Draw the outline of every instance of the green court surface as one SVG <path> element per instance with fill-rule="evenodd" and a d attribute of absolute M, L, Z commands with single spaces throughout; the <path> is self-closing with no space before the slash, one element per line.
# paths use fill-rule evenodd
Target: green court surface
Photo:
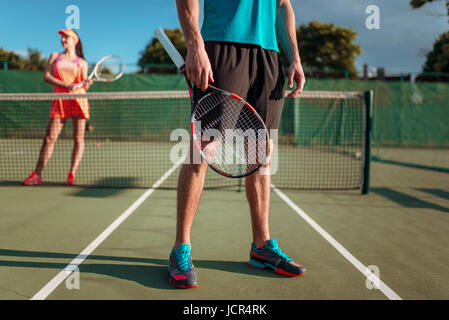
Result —
<path fill-rule="evenodd" d="M 171 286 L 168 281 L 167 265 L 169 253 L 174 240 L 176 208 L 176 191 L 156 188 L 153 192 L 142 189 L 108 189 L 56 186 L 23 187 L 18 184 L 0 185 L 0 299 L 32 299 L 39 292 L 48 300 L 70 299 L 237 300 L 249 299 L 298 300 L 361 299 L 365 300 L 408 299 L 449 299 L 449 257 L 446 244 L 449 240 L 449 177 L 447 173 L 374 162 L 371 168 L 371 192 L 366 196 L 357 191 L 323 192 L 274 190 L 271 196 L 271 234 L 289 256 L 305 265 L 308 272 L 302 277 L 287 278 L 268 271 L 250 268 L 247 264 L 251 240 L 249 209 L 244 192 L 237 192 L 235 188 L 208 190 L 204 191 L 192 231 L 192 254 L 200 282 L 199 288 L 183 290 Z M 124 213 L 130 214 L 103 239 L 96 239 Z M 77 257 L 85 259 L 76 264 L 80 273 L 61 272 Z M 357 265 L 378 270 L 378 278 L 367 278 Z M 93 243 L 92 251 L 81 257 L 77 256 Z M 65 274 L 58 283 L 51 283 L 59 274 Z M 133 204 L 146 192 L 139 206 Z M 179 171 L 174 169 L 173 176 L 177 177 Z"/>

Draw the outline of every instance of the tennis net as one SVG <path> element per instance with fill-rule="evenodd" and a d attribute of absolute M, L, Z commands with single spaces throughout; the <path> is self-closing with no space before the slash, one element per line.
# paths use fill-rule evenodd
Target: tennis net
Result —
<path fill-rule="evenodd" d="M 84 135 L 85 148 L 83 157 L 76 175 L 77 185 L 93 187 L 150 187 L 177 162 L 182 161 L 183 151 L 188 150 L 190 106 L 189 93 L 182 91 L 156 91 L 152 92 L 96 92 L 83 95 L 42 93 L 28 94 L 0 94 L 0 183 L 19 183 L 35 168 L 46 133 L 52 101 L 57 100 L 68 102 L 74 99 L 88 99 L 90 113 Z M 340 92 L 306 91 L 298 98 L 286 98 L 279 131 L 270 133 L 276 144 L 272 157 L 272 183 L 280 188 L 314 190 L 340 190 L 359 189 L 366 192 L 369 179 L 370 95 L 362 92 Z M 64 184 L 70 167 L 72 150 L 74 144 L 72 119 L 68 119 L 55 144 L 53 153 L 42 174 L 44 184 Z M 241 179 L 225 178 L 208 169 L 205 188 L 236 187 L 243 185 Z M 177 188 L 178 176 L 175 170 L 162 184 L 160 188 Z"/>

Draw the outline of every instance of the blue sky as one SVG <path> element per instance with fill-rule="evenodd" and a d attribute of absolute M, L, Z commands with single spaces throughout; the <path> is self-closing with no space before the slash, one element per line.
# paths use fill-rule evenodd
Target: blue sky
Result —
<path fill-rule="evenodd" d="M 140 53 L 151 39 L 153 30 L 157 27 L 172 28 L 179 27 L 174 0 L 18 0 L 0 0 L 0 47 L 19 52 L 26 52 L 27 47 L 36 48 L 48 57 L 51 52 L 61 50 L 59 36 L 57 30 L 65 27 L 67 17 L 66 6 L 75 5 L 80 8 L 80 28 L 78 32 L 83 42 L 88 62 L 94 62 L 106 54 L 113 53 L 121 55 L 130 64 L 136 64 Z M 444 14 L 446 9 L 444 0 L 427 5 L 419 10 L 412 10 L 409 5 L 409 0 L 292 0 L 297 24 L 306 23 L 314 19 L 344 27 L 350 27 L 358 32 L 357 43 L 362 46 L 363 53 L 357 60 L 356 66 L 360 71 L 365 62 L 371 67 L 385 66 L 388 72 L 419 72 L 425 60 L 425 52 L 431 49 L 435 38 L 449 29 L 448 18 Z M 380 30 L 368 30 L 365 26 L 365 7 L 374 4 L 380 8 Z M 204 0 L 200 0 L 201 7 Z"/>

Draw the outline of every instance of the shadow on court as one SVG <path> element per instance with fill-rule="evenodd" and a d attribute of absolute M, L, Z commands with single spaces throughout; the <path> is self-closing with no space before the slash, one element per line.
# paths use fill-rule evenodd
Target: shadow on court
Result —
<path fill-rule="evenodd" d="M 71 195 L 76 197 L 95 198 L 105 198 L 115 196 L 126 190 L 128 188 L 87 188 L 80 190 L 71 194 Z"/>
<path fill-rule="evenodd" d="M 409 195 L 402 192 L 399 192 L 390 188 L 371 188 L 370 190 L 375 193 L 388 199 L 395 202 L 400 205 L 407 208 L 414 208 L 433 209 L 442 212 L 449 213 L 449 208 L 448 208 L 428 202 Z"/>
<path fill-rule="evenodd" d="M 449 192 L 446 191 L 441 189 L 431 189 L 419 188 L 415 190 L 417 190 L 430 194 L 443 199 L 449 200 Z"/>
<path fill-rule="evenodd" d="M 128 189 L 135 188 L 135 178 L 119 177 L 111 177 L 96 182 L 96 186 L 94 186 L 79 184 L 75 186 L 69 186 L 63 182 L 45 182 L 41 185 L 35 186 L 26 186 L 22 185 L 20 181 L 0 181 L 0 186 L 9 187 L 34 188 L 52 187 L 56 187 L 69 188 L 66 190 L 77 190 L 70 195 L 77 197 L 94 198 L 105 198 L 115 196 L 119 194 Z"/>
<path fill-rule="evenodd" d="M 179 290 L 168 283 L 168 260 L 162 259 L 140 258 L 94 255 L 89 255 L 82 264 L 78 266 L 80 273 L 86 273 L 99 274 L 126 280 L 135 282 L 145 286 L 157 289 L 170 289 Z M 268 270 L 257 270 L 250 267 L 246 262 L 238 261 L 195 260 L 194 264 L 197 268 L 218 270 L 262 277 L 275 278 L 283 277 Z M 78 256 L 77 254 L 46 252 L 0 249 L 0 256 L 57 259 L 73 259 Z M 25 261 L 0 260 L 0 266 L 5 267 L 34 268 L 56 269 L 63 270 L 69 263 Z M 91 263 L 96 260 L 103 261 L 127 262 L 127 264 L 108 263 Z M 143 263 L 141 264 L 128 264 L 129 263 Z"/>
<path fill-rule="evenodd" d="M 441 167 L 429 165 L 424 165 L 405 162 L 401 161 L 397 161 L 385 159 L 380 159 L 376 156 L 372 156 L 371 159 L 372 162 L 376 162 L 388 164 L 395 165 L 412 168 L 419 169 L 429 170 L 437 172 L 449 173 L 449 169 L 445 167 Z"/>

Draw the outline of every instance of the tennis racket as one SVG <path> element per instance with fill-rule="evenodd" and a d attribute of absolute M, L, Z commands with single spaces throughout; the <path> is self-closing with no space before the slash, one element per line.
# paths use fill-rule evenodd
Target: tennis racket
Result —
<path fill-rule="evenodd" d="M 116 55 L 107 55 L 100 59 L 95 66 L 88 78 L 94 81 L 105 82 L 111 82 L 116 80 L 120 78 L 124 73 L 126 66 L 124 60 L 120 56 Z M 73 87 L 76 89 L 83 87 L 87 80 L 84 80 Z"/>
<path fill-rule="evenodd" d="M 184 60 L 165 33 L 162 28 L 157 28 L 154 33 L 179 70 L 184 74 L 189 88 L 192 114 L 190 124 L 193 142 L 202 158 L 211 169 L 224 176 L 234 178 L 240 178 L 250 175 L 260 168 L 267 159 L 269 146 L 269 135 L 262 118 L 250 104 L 237 95 L 218 88 L 209 83 L 207 93 L 196 102 L 193 96 L 193 85 L 187 78 Z"/>

